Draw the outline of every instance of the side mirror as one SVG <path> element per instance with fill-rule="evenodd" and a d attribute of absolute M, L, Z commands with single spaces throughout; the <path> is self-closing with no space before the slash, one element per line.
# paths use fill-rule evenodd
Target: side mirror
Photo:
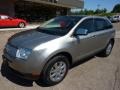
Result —
<path fill-rule="evenodd" d="M 75 36 L 80 35 L 87 35 L 88 34 L 88 30 L 87 29 L 83 29 L 81 28 L 77 30 L 74 34 Z"/>

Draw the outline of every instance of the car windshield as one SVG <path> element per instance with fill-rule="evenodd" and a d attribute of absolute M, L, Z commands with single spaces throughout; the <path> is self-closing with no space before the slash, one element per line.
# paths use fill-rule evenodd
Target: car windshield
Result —
<path fill-rule="evenodd" d="M 38 29 L 40 32 L 49 34 L 62 36 L 67 34 L 76 24 L 82 17 L 72 16 L 59 16 L 61 17 L 57 17 L 50 20 L 41 25 Z"/>

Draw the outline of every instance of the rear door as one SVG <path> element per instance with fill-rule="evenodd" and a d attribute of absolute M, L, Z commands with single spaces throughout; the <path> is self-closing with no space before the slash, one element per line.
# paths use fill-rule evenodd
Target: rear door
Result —
<path fill-rule="evenodd" d="M 113 31 L 112 27 L 113 27 L 110 23 L 110 22 L 104 19 L 100 18 L 95 18 L 94 20 L 95 24 L 96 38 L 98 40 L 97 44 L 97 48 L 100 49 L 101 49 L 105 48 L 107 44 L 109 39 L 110 39 L 111 34 Z"/>

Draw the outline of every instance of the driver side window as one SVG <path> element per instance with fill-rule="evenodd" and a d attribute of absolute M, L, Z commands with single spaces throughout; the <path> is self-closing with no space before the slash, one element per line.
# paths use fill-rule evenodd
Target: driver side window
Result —
<path fill-rule="evenodd" d="M 76 29 L 77 30 L 81 29 L 79 28 L 83 29 L 87 29 L 88 31 L 88 33 L 94 32 L 94 22 L 92 18 L 91 19 L 87 19 L 85 20 L 81 23 L 80 24 Z"/>
<path fill-rule="evenodd" d="M 10 18 L 7 16 L 1 16 L 1 19 L 4 20 Z"/>

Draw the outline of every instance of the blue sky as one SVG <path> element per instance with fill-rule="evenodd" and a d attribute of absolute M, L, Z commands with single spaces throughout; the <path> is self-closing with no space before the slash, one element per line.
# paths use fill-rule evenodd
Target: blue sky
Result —
<path fill-rule="evenodd" d="M 120 5 L 120 0 L 84 0 L 85 4 L 84 2 L 84 9 L 92 10 L 96 10 L 99 6 L 99 9 L 106 8 L 108 11 L 109 12 L 112 10 L 115 5 L 119 3 Z M 81 10 L 79 9 L 71 9 L 71 11 L 75 12 Z"/>
<path fill-rule="evenodd" d="M 118 4 L 119 2 L 120 4 L 120 0 L 83 0 L 85 1 L 84 8 L 89 9 L 96 10 L 98 8 L 98 4 L 100 9 L 102 8 L 106 8 L 109 12 L 110 11 L 113 9 L 114 5 Z"/>

